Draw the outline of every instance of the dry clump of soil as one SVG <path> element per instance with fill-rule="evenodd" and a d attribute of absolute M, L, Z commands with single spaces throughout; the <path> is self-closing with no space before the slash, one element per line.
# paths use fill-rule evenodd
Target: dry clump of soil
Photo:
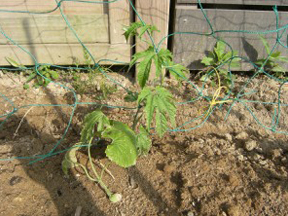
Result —
<path fill-rule="evenodd" d="M 244 105 L 237 103 L 233 108 L 226 122 L 224 119 L 230 104 L 225 104 L 221 110 L 216 109 L 205 124 L 194 130 L 187 130 L 202 122 L 195 121 L 182 127 L 188 131 L 170 132 L 162 139 L 153 136 L 153 146 L 148 156 L 140 158 L 136 166 L 125 170 L 111 163 L 109 168 L 115 179 L 105 173 L 104 178 L 113 191 L 123 194 L 123 200 L 116 204 L 111 204 L 101 189 L 86 178 L 80 170 L 72 170 L 70 177 L 65 178 L 61 169 L 63 154 L 29 165 L 27 160 L 0 161 L 0 215 L 75 215 L 76 209 L 81 210 L 81 216 L 123 215 L 219 215 L 223 216 L 252 215 L 288 215 L 288 151 L 287 136 L 270 132 L 259 126 Z M 30 107 L 21 109 L 5 122 L 0 133 L 0 157 L 4 158 L 39 155 L 48 153 L 63 134 L 67 126 L 73 106 L 56 107 L 44 106 L 35 106 L 27 113 Z M 0 78 L 0 92 L 5 95 L 18 106 L 30 104 L 74 104 L 74 98 L 68 90 L 52 84 L 46 88 L 23 90 L 21 84 L 25 79 L 20 76 L 8 74 Z M 256 90 L 254 94 L 246 94 L 240 99 L 277 102 L 279 84 L 273 81 L 259 78 L 247 86 L 246 93 Z M 78 141 L 83 117 L 86 113 L 95 108 L 95 106 L 78 105 L 68 133 L 57 149 L 65 149 Z M 203 100 L 179 106 L 177 121 L 178 126 L 194 118 L 210 105 Z M 253 103 L 248 107 L 262 123 L 270 127 L 274 116 L 274 111 L 277 106 L 269 104 Z M 116 109 L 104 109 L 110 117 L 130 124 L 134 110 Z M 173 88 L 175 96 L 179 101 L 191 100 L 197 95 L 191 87 L 184 85 L 180 88 Z M 133 104 L 123 103 L 124 90 L 119 89 L 105 100 L 97 101 L 105 104 L 127 106 L 133 107 Z M 287 107 L 282 107 L 277 130 L 288 131 L 286 120 L 288 112 Z M 95 102 L 95 95 L 83 94 L 78 96 L 81 102 Z M 137 89 L 129 80 L 117 75 L 112 75 L 127 86 Z M 9 104 L 2 100 L 1 113 L 12 110 Z M 235 90 L 244 84 L 246 77 L 237 77 Z M 283 103 L 287 103 L 287 89 L 283 87 L 281 99 Z M 94 156 L 105 165 L 109 162 L 99 154 Z M 84 152 L 79 155 L 84 164 L 87 157 Z M 214 92 L 206 88 L 204 94 L 210 95 Z M 21 127 L 17 129 L 22 119 Z"/>

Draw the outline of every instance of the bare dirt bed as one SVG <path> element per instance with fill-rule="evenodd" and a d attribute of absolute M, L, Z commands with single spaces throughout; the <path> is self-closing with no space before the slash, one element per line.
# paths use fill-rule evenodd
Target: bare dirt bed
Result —
<path fill-rule="evenodd" d="M 63 153 L 28 166 L 29 160 L 16 159 L 9 161 L 0 161 L 0 215 L 7 216 L 56 216 L 71 216 L 81 209 L 81 216 L 122 216 L 163 215 L 168 216 L 187 215 L 191 216 L 202 215 L 236 216 L 261 215 L 288 215 L 288 137 L 284 134 L 274 133 L 266 130 L 258 124 L 244 105 L 239 102 L 233 108 L 226 122 L 224 120 L 229 103 L 225 104 L 221 110 L 216 109 L 205 124 L 195 130 L 167 133 L 163 139 L 153 137 L 153 146 L 148 156 L 139 159 L 136 166 L 124 169 L 112 164 L 108 167 L 115 179 L 105 173 L 104 178 L 112 190 L 123 195 L 122 202 L 115 204 L 111 204 L 101 189 L 86 178 L 81 171 L 73 170 L 68 178 L 64 177 L 61 167 Z M 63 106 L 52 107 L 46 106 L 34 106 L 21 109 L 5 122 L 0 131 L 0 158 L 5 159 L 12 157 L 32 156 L 49 152 L 61 137 L 67 125 L 72 108 Z M 21 75 L 2 74 L 0 78 L 0 93 L 4 94 L 18 106 L 30 104 L 73 104 L 73 99 L 69 91 L 51 83 L 47 88 L 23 90 L 21 83 L 25 80 Z M 247 100 L 277 102 L 279 83 L 261 76 L 247 86 L 246 93 L 252 93 L 242 97 Z M 94 109 L 93 105 L 88 106 L 78 105 L 71 126 L 66 136 L 56 150 L 66 149 L 78 141 L 82 118 L 88 111 Z M 179 106 L 177 121 L 178 126 L 202 113 L 209 106 L 203 99 L 199 101 Z M 277 105 L 253 103 L 246 104 L 258 119 L 269 128 L 275 120 L 274 112 L 278 110 Z M 106 100 L 99 101 L 93 93 L 78 95 L 81 102 L 97 101 L 113 105 L 134 106 L 121 101 L 125 92 L 120 88 Z M 107 109 L 103 111 L 112 118 L 123 121 L 131 125 L 132 116 L 135 111 L 120 109 Z M 193 89 L 184 85 L 180 88 L 172 88 L 178 101 L 190 100 L 196 95 Z M 288 131 L 287 123 L 288 107 L 281 107 L 281 114 L 277 131 Z M 1 114 L 11 111 L 11 107 L 4 99 L 0 98 Z M 112 76 L 127 87 L 133 85 L 129 80 L 119 75 Z M 287 104 L 288 88 L 282 87 L 281 101 Z M 238 76 L 235 91 L 249 78 Z M 102 163 L 109 162 L 96 152 L 95 157 Z M 200 121 L 185 125 L 185 130 L 198 125 Z M 82 161 L 88 160 L 85 153 L 78 153 Z M 211 92 L 205 89 L 202 93 L 211 96 Z"/>

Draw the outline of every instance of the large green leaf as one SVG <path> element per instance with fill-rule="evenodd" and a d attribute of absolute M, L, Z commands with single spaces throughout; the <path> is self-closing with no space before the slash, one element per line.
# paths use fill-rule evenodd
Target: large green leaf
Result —
<path fill-rule="evenodd" d="M 101 132 L 103 131 L 105 127 L 109 125 L 109 119 L 105 116 L 101 110 L 97 109 L 91 113 L 87 114 L 84 119 L 83 128 L 81 132 L 81 142 L 85 143 L 86 142 L 88 141 L 94 136 L 95 132 L 95 126 L 97 123 L 97 132 Z"/>
<path fill-rule="evenodd" d="M 115 121 L 111 121 L 111 127 L 107 128 L 103 131 L 102 136 L 104 138 L 112 139 L 112 143 L 111 144 L 107 146 L 107 148 L 105 152 L 107 157 L 118 165 L 125 168 L 136 164 L 137 154 L 136 146 L 137 138 L 133 130 L 132 130 L 125 124 L 121 122 Z"/>
<path fill-rule="evenodd" d="M 151 127 L 152 120 L 154 115 L 155 110 L 156 112 L 156 132 L 162 137 L 165 132 L 168 128 L 167 119 L 169 118 L 172 125 L 174 126 L 175 124 L 176 113 L 177 109 L 175 103 L 175 101 L 172 95 L 168 90 L 163 87 L 159 86 L 155 87 L 146 87 L 143 89 L 139 95 L 138 99 L 138 103 L 140 106 L 140 103 L 144 103 L 144 110 L 146 117 L 146 126 L 148 130 L 149 131 Z"/>

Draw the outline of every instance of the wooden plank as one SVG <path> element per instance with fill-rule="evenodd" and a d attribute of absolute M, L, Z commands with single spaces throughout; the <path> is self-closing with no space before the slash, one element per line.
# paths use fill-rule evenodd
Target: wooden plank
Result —
<path fill-rule="evenodd" d="M 276 30 L 275 13 L 268 11 L 240 11 L 235 10 L 231 11 L 225 10 L 206 10 L 207 15 L 211 22 L 215 30 L 234 30 L 261 31 Z M 212 50 L 216 40 L 212 37 L 201 36 L 184 34 L 180 35 L 179 34 L 174 36 L 174 44 L 173 51 L 176 62 L 181 63 L 191 69 L 201 69 L 205 66 L 200 63 L 201 59 L 205 56 L 205 52 Z M 217 36 L 221 37 L 231 45 L 234 50 L 238 50 L 240 56 L 249 58 L 253 61 L 267 56 L 263 44 L 259 39 L 259 36 L 254 34 L 236 33 L 229 33 L 218 33 Z M 176 32 L 189 32 L 206 33 L 211 32 L 209 27 L 201 11 L 197 9 L 195 10 L 187 8 L 188 9 L 176 9 Z M 280 26 L 287 24 L 288 17 L 288 13 L 282 12 L 284 13 L 279 12 Z M 275 43 L 276 37 L 276 33 L 269 33 L 266 36 L 271 47 Z M 283 56 L 287 56 L 288 50 L 280 46 L 278 46 L 277 50 L 281 51 Z M 250 70 L 252 65 L 243 63 L 241 66 L 240 70 Z M 287 32 L 282 40 L 285 45 L 286 41 Z M 288 69 L 288 64 L 284 64 L 283 66 Z"/>
<path fill-rule="evenodd" d="M 169 17 L 170 4 L 170 0 L 137 0 L 136 3 L 136 7 L 137 11 L 146 24 L 156 25 L 155 26 L 161 31 L 159 32 L 155 32 L 154 36 L 153 34 L 154 41 L 157 45 L 162 39 L 164 37 L 168 35 Z M 136 52 L 142 51 L 148 47 L 147 45 L 143 43 L 139 40 L 136 40 L 137 45 L 136 46 Z M 167 39 L 165 39 L 161 46 L 161 48 L 167 48 Z M 155 76 L 155 68 L 152 68 L 152 74 L 149 74 L 152 80 Z M 144 37 L 146 40 L 150 40 L 146 33 Z M 138 17 L 136 21 L 139 21 Z"/>
<path fill-rule="evenodd" d="M 22 47 L 29 51 L 35 56 L 39 63 L 46 63 L 58 65 L 68 65 L 75 64 L 75 61 L 78 61 L 81 65 L 85 63 L 83 56 L 83 47 L 79 44 L 49 44 L 45 45 L 41 44 L 37 44 L 33 45 L 23 45 Z M 131 57 L 130 50 L 130 45 L 126 44 L 111 45 L 109 44 L 86 44 L 87 47 L 97 61 L 101 59 L 109 59 L 121 61 L 129 63 Z M 0 65 L 4 66 L 10 64 L 6 61 L 5 57 L 9 57 L 24 65 L 34 65 L 34 62 L 28 54 L 24 52 L 16 46 L 8 45 L 2 45 L 0 55 Z M 101 62 L 101 64 L 111 64 L 111 62 L 107 61 L 105 62 Z"/>
<path fill-rule="evenodd" d="M 0 12 L 4 10 L 22 11 L 39 12 L 50 11 L 54 9 L 58 6 L 54 0 L 1 0 L 0 11 Z M 107 8 L 107 4 L 84 3 L 79 2 L 67 1 L 61 2 L 61 6 L 65 14 L 79 14 L 77 15 L 84 14 L 103 13 L 105 12 L 105 8 Z M 60 12 L 61 11 L 57 10 L 52 13 L 55 14 L 59 14 Z M 103 0 L 98 0 L 101 1 Z"/>
<path fill-rule="evenodd" d="M 13 14 L 13 19 L 11 14 L 0 14 L 0 26 L 7 35 L 19 44 L 50 44 L 78 43 L 77 39 L 69 28 L 61 15 L 53 15 L 49 14 L 39 15 Z M 108 15 L 104 14 L 92 14 L 90 15 L 67 15 L 68 20 L 80 38 L 84 43 L 109 43 L 108 22 Z M 4 37 L 0 37 L 0 44 L 7 44 L 7 39 Z"/>
<path fill-rule="evenodd" d="M 201 3 L 219 4 L 232 4 L 249 5 L 281 5 L 286 6 L 288 5 L 288 1 L 286 0 L 201 0 Z M 197 0 L 177 0 L 177 4 L 178 3 L 194 4 L 198 2 Z"/>
<path fill-rule="evenodd" d="M 126 43 L 126 40 L 123 34 L 124 33 L 123 28 L 125 26 L 129 26 L 130 24 L 131 17 L 130 12 L 130 5 L 128 0 L 122 0 L 114 3 L 110 3 L 109 6 L 109 19 L 110 39 L 110 43 L 113 44 Z"/>

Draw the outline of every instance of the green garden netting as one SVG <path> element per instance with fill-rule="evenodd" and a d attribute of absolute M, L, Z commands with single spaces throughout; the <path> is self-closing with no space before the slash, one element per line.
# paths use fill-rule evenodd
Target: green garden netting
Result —
<path fill-rule="evenodd" d="M 234 54 L 229 60 L 218 67 L 219 69 L 225 64 L 229 65 L 234 58 L 238 58 L 242 61 L 250 63 L 255 69 L 253 73 L 242 86 L 238 93 L 232 97 L 232 90 L 227 91 L 224 97 L 218 99 L 217 103 L 213 106 L 211 110 L 201 113 L 198 117 L 193 118 L 176 128 L 169 130 L 175 133 L 189 131 L 202 127 L 213 114 L 215 110 L 221 110 L 225 101 L 230 101 L 226 116 L 226 120 L 234 106 L 244 106 L 249 112 L 257 123 L 262 127 L 273 132 L 288 135 L 288 131 L 283 130 L 278 128 L 282 109 L 288 106 L 283 100 L 282 95 L 285 85 L 288 81 L 287 79 L 281 79 L 271 74 L 264 70 L 264 66 L 271 56 L 271 55 L 278 47 L 282 47 L 288 50 L 288 33 L 287 35 L 288 24 L 280 26 L 279 19 L 279 14 L 276 6 L 272 7 L 275 15 L 276 30 L 259 31 L 239 30 L 240 31 L 221 29 L 215 29 L 202 6 L 201 1 L 198 0 L 198 4 L 206 21 L 210 28 L 210 32 L 175 32 L 166 36 L 156 45 L 152 37 L 150 38 L 156 53 L 157 53 L 162 43 L 168 38 L 177 35 L 198 35 L 202 37 L 213 37 L 216 41 L 220 40 L 226 44 L 233 53 L 233 48 L 223 39 L 218 37 L 217 33 L 225 34 L 226 33 L 234 33 L 254 35 L 261 35 L 278 34 L 271 51 L 262 66 L 257 65 L 248 59 Z M 10 113 L 0 113 L 0 132 L 5 126 L 5 122 L 16 113 L 20 110 L 28 107 L 32 107 L 36 106 L 41 107 L 49 106 L 50 107 L 63 106 L 72 108 L 68 124 L 62 136 L 47 154 L 21 157 L 17 157 L 6 159 L 0 159 L 1 160 L 26 159 L 30 159 L 30 164 L 64 152 L 70 149 L 61 150 L 57 150 L 59 146 L 67 134 L 72 122 L 77 106 L 82 105 L 100 105 L 111 109 L 115 108 L 134 109 L 122 106 L 113 106 L 105 104 L 79 102 L 75 91 L 62 84 L 49 80 L 54 84 L 69 91 L 73 94 L 74 100 L 74 104 L 29 104 L 20 106 L 16 106 L 9 97 L 0 91 L 0 96 L 2 99 L 2 103 L 9 104 L 10 108 Z M 118 1 L 124 0 L 104 1 L 66 0 L 55 0 L 55 9 L 43 12 L 3 10 L 0 10 L 0 13 L 15 13 L 38 14 L 48 14 L 53 12 L 59 10 L 67 26 L 90 56 L 93 62 L 93 69 L 98 69 L 108 80 L 121 87 L 128 93 L 131 91 L 108 75 L 105 71 L 101 69 L 100 65 L 102 61 L 109 61 L 112 63 L 129 64 L 129 62 L 118 62 L 114 60 L 104 59 L 97 62 L 89 50 L 81 40 L 77 33 L 73 28 L 62 9 L 63 2 L 74 2 L 76 5 L 78 2 L 90 4 L 112 4 Z M 244 100 L 243 97 L 247 94 L 253 94 L 253 92 L 245 92 L 246 87 L 260 74 L 268 77 L 279 83 L 278 95 L 273 102 L 253 101 Z M 257 118 L 253 110 L 249 108 L 248 103 L 255 103 L 270 104 L 274 106 L 272 117 L 272 121 L 270 125 L 262 123 L 261 119 Z M 38 63 L 37 58 L 30 52 L 20 45 L 6 34 L 4 29 L 0 28 L 0 34 L 4 37 L 12 44 L 23 51 L 34 60 L 35 65 L 31 67 L 27 67 L 22 70 L 35 69 L 39 75 L 46 79 L 39 71 L 39 66 L 48 65 L 62 69 L 70 69 L 74 67 L 66 67 L 57 65 L 43 64 Z M 184 106 L 188 104 L 192 104 L 200 100 L 213 101 L 212 97 L 204 93 L 205 86 L 199 86 L 194 82 L 173 71 L 179 76 L 196 91 L 198 96 L 192 100 L 184 102 L 178 103 L 179 106 Z M 146 26 L 145 22 L 137 12 L 131 0 L 128 0 L 132 9 L 141 22 Z M 20 70 L 7 67 L 1 67 L 2 70 Z M 200 122 L 189 128 L 186 126 L 200 120 Z M 80 67 L 81 70 L 90 70 L 91 68 Z M 228 74 L 232 76 L 230 69 Z M 230 88 L 233 89 L 233 81 Z"/>

